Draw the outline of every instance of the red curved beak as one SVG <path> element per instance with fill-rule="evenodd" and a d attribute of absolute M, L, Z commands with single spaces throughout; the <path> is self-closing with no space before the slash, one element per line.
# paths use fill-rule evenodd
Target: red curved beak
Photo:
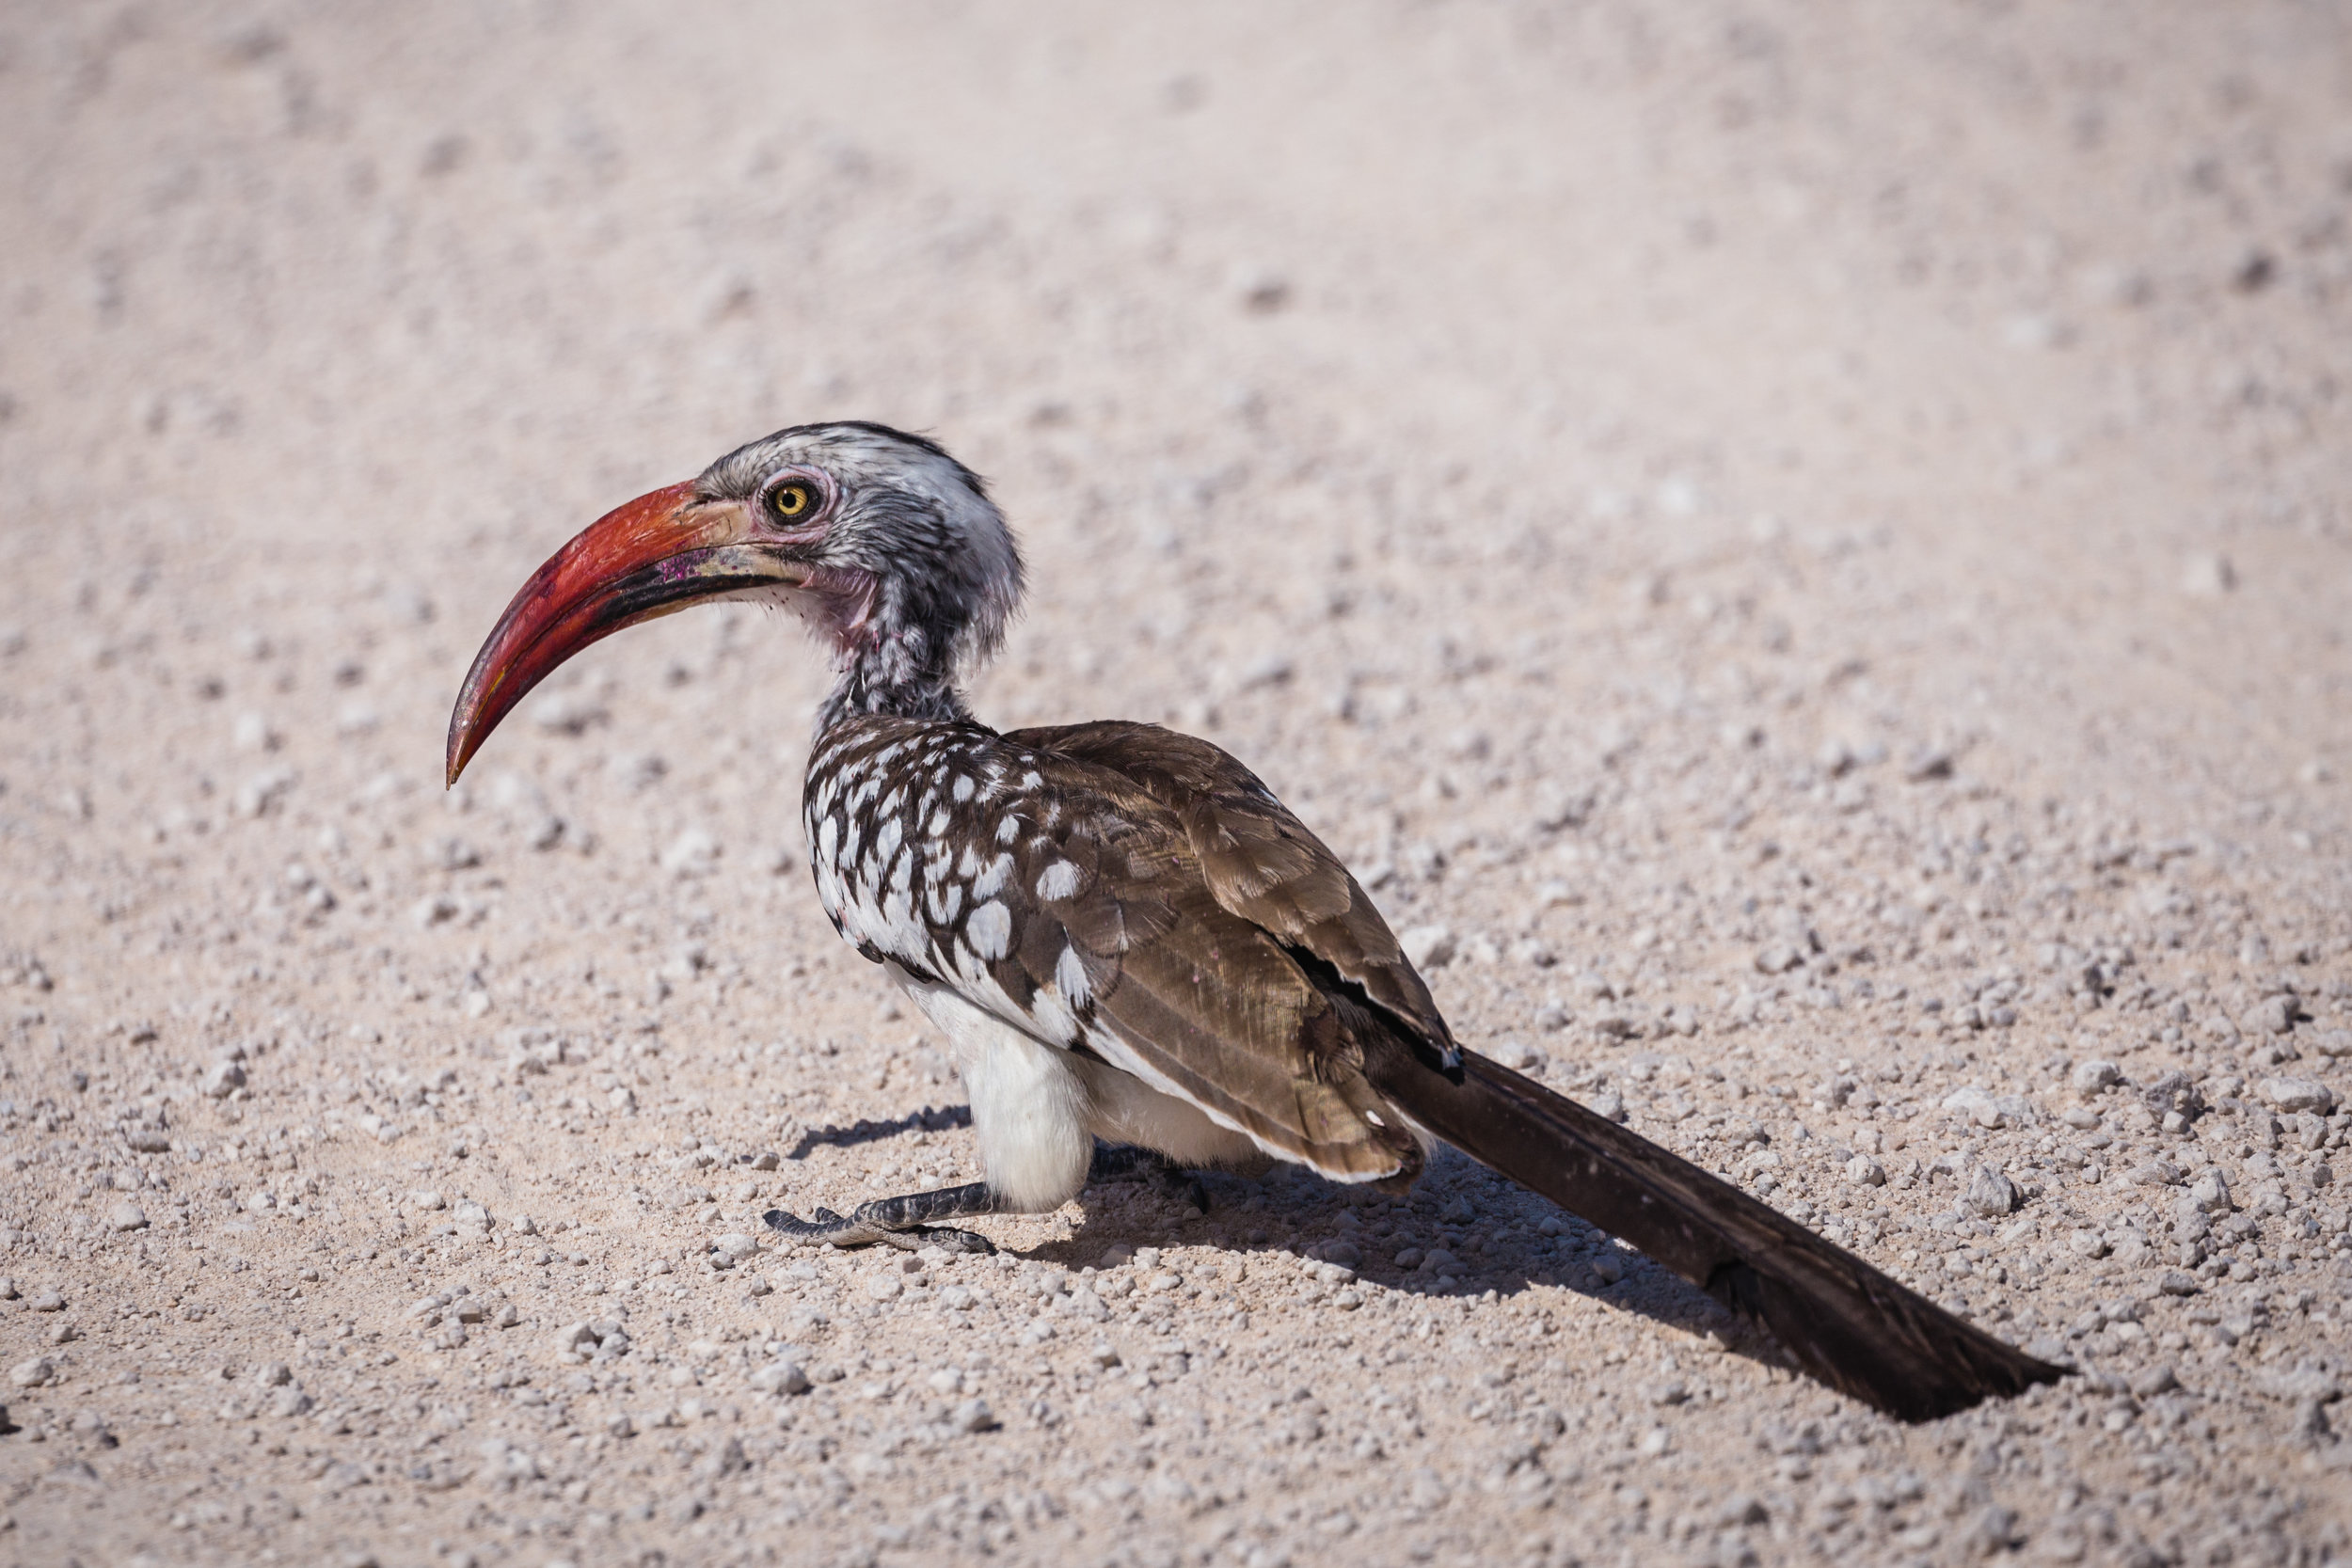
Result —
<path fill-rule="evenodd" d="M 806 570 L 751 538 L 747 511 L 739 501 L 695 502 L 691 481 L 648 493 L 611 512 L 576 536 L 538 569 L 515 596 L 477 655 L 457 697 L 448 734 L 445 781 L 453 785 L 485 739 L 531 689 L 574 654 L 626 626 L 687 608 L 696 602 L 751 589 L 799 585 L 806 580 Z"/>

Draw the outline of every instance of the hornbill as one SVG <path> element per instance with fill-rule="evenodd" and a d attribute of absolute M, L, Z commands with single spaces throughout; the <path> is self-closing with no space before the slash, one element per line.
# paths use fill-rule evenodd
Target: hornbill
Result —
<path fill-rule="evenodd" d="M 750 600 L 797 611 L 833 653 L 839 678 L 818 713 L 802 808 L 818 898 L 840 936 L 897 982 L 946 1037 L 968 1096 L 986 1180 L 866 1203 L 850 1215 L 768 1213 L 769 1225 L 803 1242 L 987 1244 L 938 1222 L 1054 1209 L 1085 1188 L 1099 1140 L 1155 1153 L 1174 1168 L 1253 1169 L 1295 1161 L 1337 1182 L 1409 1187 L 1440 1139 L 1631 1243 L 1771 1332 L 1807 1373 L 1899 1418 L 1926 1420 L 2063 1374 L 1966 1323 L 1721 1179 L 1457 1042 L 1391 931 L 1348 869 L 1247 768 L 1212 744 L 1151 724 L 1109 721 L 997 733 L 973 718 L 961 677 L 997 648 L 1024 584 L 1019 550 L 981 479 L 930 439 L 859 421 L 799 425 L 740 447 L 692 479 L 627 502 L 565 544 L 516 594 L 465 677 L 447 738 L 450 783 L 519 699 L 565 658 L 620 628 L 707 601 Z"/>

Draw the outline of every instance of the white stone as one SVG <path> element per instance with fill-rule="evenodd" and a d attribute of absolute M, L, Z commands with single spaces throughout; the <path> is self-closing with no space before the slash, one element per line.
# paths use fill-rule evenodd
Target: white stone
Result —
<path fill-rule="evenodd" d="M 798 1363 L 788 1360 L 777 1360 L 752 1372 L 749 1383 L 754 1389 L 763 1392 L 794 1395 L 804 1393 L 810 1389 L 811 1384 L 803 1370 Z"/>
<path fill-rule="evenodd" d="M 706 877 L 715 870 L 723 851 L 718 840 L 707 831 L 698 828 L 690 828 L 678 834 L 662 853 L 660 863 L 663 869 L 679 878 Z"/>
<path fill-rule="evenodd" d="M 2231 1195 L 2225 1177 L 2218 1169 L 2208 1169 L 2188 1188 L 2187 1196 L 2197 1209 L 2210 1214 L 2226 1212 L 2233 1207 Z"/>
<path fill-rule="evenodd" d="M 1458 950 L 1457 939 L 1450 927 L 1441 924 L 1425 924 L 1408 927 L 1398 934 L 1399 944 L 1407 961 L 1417 970 L 1436 970 L 1453 960 Z"/>
<path fill-rule="evenodd" d="M 119 1233 L 146 1228 L 150 1222 L 140 1206 L 135 1202 L 125 1199 L 115 1204 L 108 1212 L 108 1224 L 110 1228 Z"/>
<path fill-rule="evenodd" d="M 2265 1079 L 2257 1088 L 2263 1100 L 2280 1112 L 2310 1112 L 2327 1116 L 2333 1108 L 2336 1099 L 2332 1089 L 2315 1080 L 2282 1077 Z"/>
<path fill-rule="evenodd" d="M 2218 597 L 2233 592 L 2237 584 L 2237 576 L 2230 557 L 2217 552 L 2197 552 L 2189 556 L 2184 564 L 2182 578 L 2182 590 L 2193 597 Z"/>
<path fill-rule="evenodd" d="M 1972 1084 L 1955 1091 L 1942 1101 L 1944 1109 L 1960 1112 L 1979 1127 L 2033 1126 L 2039 1118 L 2032 1102 L 2025 1097 L 2016 1095 L 1994 1095 Z"/>
<path fill-rule="evenodd" d="M 1963 1201 L 1968 1211 L 1987 1218 L 2005 1215 L 2014 1211 L 2020 1202 L 2018 1190 L 2006 1175 L 1991 1166 L 1979 1166 L 1973 1176 Z"/>
<path fill-rule="evenodd" d="M 2078 1064 L 2073 1070 L 2071 1081 L 2075 1091 L 2086 1098 L 2091 1098 L 2106 1088 L 2121 1082 L 2123 1076 L 2116 1063 L 2104 1060 L 2090 1060 Z"/>

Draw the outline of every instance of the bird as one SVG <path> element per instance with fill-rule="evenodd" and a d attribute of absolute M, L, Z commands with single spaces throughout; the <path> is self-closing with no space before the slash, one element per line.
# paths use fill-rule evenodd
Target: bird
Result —
<path fill-rule="evenodd" d="M 863 420 L 799 424 L 738 448 L 690 479 L 624 503 L 563 545 L 516 592 L 463 678 L 447 737 L 450 785 L 516 703 L 563 662 L 614 631 L 698 605 L 733 600 L 778 607 L 801 617 L 831 657 L 836 678 L 816 715 L 801 811 L 818 902 L 840 937 L 888 975 L 942 1034 L 967 1094 L 983 1180 L 864 1202 L 850 1213 L 768 1212 L 767 1226 L 804 1243 L 990 1246 L 957 1221 L 1056 1209 L 1120 1166 L 1257 1174 L 1286 1161 L 1339 1183 L 1404 1192 L 1447 1144 L 1632 1245 L 1771 1334 L 1799 1369 L 1899 1420 L 1924 1421 L 2061 1377 L 2063 1370 L 2003 1343 L 1714 1174 L 1458 1041 L 1384 918 L 1344 863 L 1243 764 L 1212 743 L 1151 723 L 1109 720 L 997 732 L 973 716 L 967 677 L 998 650 L 1025 587 L 1021 549 L 983 480 L 933 439 Z"/>

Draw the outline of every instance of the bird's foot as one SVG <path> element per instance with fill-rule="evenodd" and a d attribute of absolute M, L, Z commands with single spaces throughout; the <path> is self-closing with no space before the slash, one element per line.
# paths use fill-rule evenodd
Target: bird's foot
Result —
<path fill-rule="evenodd" d="M 988 1239 L 977 1233 L 930 1222 L 946 1219 L 975 1217 L 1000 1212 L 996 1198 L 984 1182 L 879 1199 L 862 1205 L 847 1217 L 819 1207 L 807 1221 L 778 1209 L 764 1213 L 764 1224 L 788 1239 L 807 1244 L 830 1243 L 844 1249 L 880 1243 L 910 1251 L 936 1245 L 951 1253 L 992 1254 L 996 1250 Z"/>

